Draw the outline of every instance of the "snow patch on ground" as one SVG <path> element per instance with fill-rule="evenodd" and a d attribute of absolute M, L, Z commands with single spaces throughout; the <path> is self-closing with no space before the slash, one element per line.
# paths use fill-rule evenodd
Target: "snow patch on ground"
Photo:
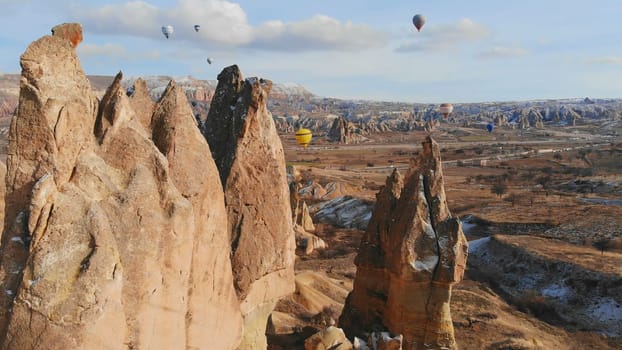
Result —
<path fill-rule="evenodd" d="M 603 298 L 597 298 L 593 300 L 592 304 L 589 309 L 590 314 L 598 320 L 602 322 L 616 322 L 620 323 L 620 329 L 622 329 L 622 306 L 613 299 L 611 298 L 605 297 Z"/>
<path fill-rule="evenodd" d="M 571 289 L 559 283 L 553 283 L 541 289 L 541 293 L 543 296 L 555 298 L 564 299 L 568 297 L 572 293 Z"/>
<path fill-rule="evenodd" d="M 465 234 L 469 234 L 473 232 L 470 231 L 478 225 L 464 221 L 461 221 L 463 233 Z"/>
<path fill-rule="evenodd" d="M 318 209 L 314 216 L 314 221 L 319 221 L 329 223 L 339 227 L 360 229 L 365 230 L 371 217 L 371 212 L 373 208 L 373 204 L 365 200 L 348 196 L 344 196 L 320 204 L 317 208 Z"/>
<path fill-rule="evenodd" d="M 615 205 L 619 206 L 622 205 L 622 200 L 618 199 L 595 198 L 580 198 L 582 201 L 590 203 L 606 205 Z"/>
<path fill-rule="evenodd" d="M 593 318 L 595 322 L 599 322 L 603 324 L 603 333 L 609 336 L 618 336 L 622 335 L 622 305 L 612 298 L 606 297 L 602 297 L 600 298 L 595 298 L 587 308 L 587 314 Z"/>
<path fill-rule="evenodd" d="M 489 243 L 490 239 L 490 237 L 485 237 L 478 239 L 469 241 L 468 244 L 468 250 L 469 254 L 478 254 L 482 248 L 486 249 L 485 248 L 488 243 Z"/>
<path fill-rule="evenodd" d="M 422 260 L 418 259 L 414 261 L 413 266 L 417 271 L 425 271 L 432 272 L 438 263 L 439 259 L 439 257 L 435 255 L 431 255 L 431 256 L 424 257 Z"/>

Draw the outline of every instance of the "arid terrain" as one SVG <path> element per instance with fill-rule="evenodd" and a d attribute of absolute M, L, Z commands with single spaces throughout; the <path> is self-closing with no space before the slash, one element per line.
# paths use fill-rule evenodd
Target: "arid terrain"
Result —
<path fill-rule="evenodd" d="M 544 126 L 519 128 L 501 127 L 489 134 L 480 124 L 468 125 L 458 115 L 439 122 L 430 132 L 417 127 L 407 131 L 373 129 L 354 144 L 336 143 L 327 137 L 327 121 L 316 121 L 313 140 L 307 149 L 299 147 L 291 130 L 293 124 L 282 124 L 279 129 L 287 164 L 294 167 L 302 177 L 301 197 L 309 207 L 315 226 L 315 233 L 327 246 L 307 254 L 299 248 L 296 258 L 296 292 L 277 304 L 268 333 L 269 349 L 303 349 L 304 338 L 338 321 L 346 297 L 352 288 L 356 270 L 354 260 L 377 193 L 393 170 L 407 172 L 411 161 L 421 150 L 421 141 L 430 134 L 441 146 L 445 190 L 450 211 L 461 218 L 464 232 L 470 242 L 468 266 L 465 279 L 454 287 L 451 308 L 457 343 L 463 349 L 622 349 L 622 162 L 621 121 L 591 119 L 573 126 L 550 123 Z M 10 117 L 0 118 L 0 158 L 5 159 Z M 207 102 L 195 99 L 189 96 L 196 118 L 205 119 Z M 95 92 L 100 95 L 110 82 L 110 77 L 89 77 Z M 8 79 L 6 91 L 15 94 L 16 79 Z M 314 111 L 318 116 L 332 111 Z M 322 189 L 319 195 L 312 189 Z"/>
<path fill-rule="evenodd" d="M 450 209 L 462 219 L 464 231 L 471 242 L 469 262 L 465 280 L 455 286 L 451 306 L 457 341 L 461 349 L 618 349 L 622 347 L 622 240 L 622 208 L 620 202 L 622 187 L 622 144 L 602 141 L 588 128 L 529 130 L 504 130 L 490 135 L 478 130 L 466 130 L 454 125 L 443 125 L 431 134 L 443 148 L 445 188 Z M 356 271 L 354 260 L 363 230 L 341 227 L 316 219 L 316 233 L 329 247 L 306 255 L 298 251 L 296 266 L 298 277 L 296 294 L 276 307 L 283 321 L 296 326 L 279 330 L 290 335 L 273 336 L 273 349 L 301 348 L 303 336 L 313 332 L 308 327 L 320 328 L 337 319 Z M 370 202 L 394 167 L 406 172 L 411 158 L 419 152 L 425 132 L 378 134 L 375 142 L 351 145 L 330 144 L 320 134 L 307 149 L 298 148 L 292 135 L 282 135 L 288 164 L 296 166 L 306 180 L 327 187 L 336 182 L 346 194 Z M 322 200 L 308 198 L 312 216 L 322 205 Z M 464 130 L 473 136 L 465 139 L 458 137 Z M 484 241 L 494 239 L 494 246 Z"/>

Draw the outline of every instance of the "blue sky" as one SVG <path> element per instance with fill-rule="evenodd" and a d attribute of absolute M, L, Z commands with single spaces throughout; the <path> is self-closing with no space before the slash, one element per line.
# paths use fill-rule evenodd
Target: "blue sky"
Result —
<path fill-rule="evenodd" d="M 70 0 L 0 0 L 0 19 L 5 30 L 0 33 L 0 73 L 19 73 L 19 57 L 30 42 L 48 33 L 51 27 L 62 22 L 79 22 L 83 25 L 84 40 L 77 50 L 86 74 L 112 75 L 121 70 L 127 76 L 163 75 L 178 76 L 190 75 L 200 79 L 214 79 L 223 67 L 237 63 L 246 76 L 260 76 L 274 81 L 300 83 L 319 96 L 414 102 L 464 102 L 586 97 L 622 97 L 622 0 L 523 0 L 519 1 L 475 0 L 368 1 L 364 0 L 245 0 L 233 1 L 211 0 L 80 1 Z M 417 13 L 425 15 L 427 22 L 421 32 L 416 32 L 410 19 Z M 161 25 L 171 24 L 176 30 L 168 41 L 161 33 Z M 203 26 L 198 34 L 193 31 L 194 23 Z M 206 57 L 214 58 L 212 66 L 206 63 Z"/>

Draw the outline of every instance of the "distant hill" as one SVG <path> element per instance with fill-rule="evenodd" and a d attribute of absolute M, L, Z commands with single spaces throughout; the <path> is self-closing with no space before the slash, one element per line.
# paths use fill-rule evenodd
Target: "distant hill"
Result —
<path fill-rule="evenodd" d="M 298 83 L 274 83 L 267 103 L 280 132 L 290 132 L 299 127 L 306 127 L 318 132 L 327 133 L 337 118 L 344 118 L 350 133 L 365 135 L 381 132 L 394 131 L 430 130 L 441 123 L 451 123 L 466 128 L 485 129 L 487 124 L 491 122 L 498 128 L 523 129 L 550 126 L 564 127 L 594 123 L 605 125 L 612 122 L 616 126 L 612 135 L 616 137 L 622 118 L 622 99 L 575 98 L 569 99 L 468 103 L 454 104 L 454 110 L 448 119 L 443 119 L 436 104 L 373 101 L 363 100 L 343 100 L 334 98 L 317 96 Z M 205 119 L 217 84 L 217 80 L 202 80 L 187 76 L 178 77 L 164 76 L 147 76 L 142 78 L 146 81 L 153 99 L 157 100 L 171 80 L 175 80 L 178 85 L 184 89 L 197 119 Z M 17 106 L 20 76 L 16 74 L 0 74 L 0 124 L 6 125 Z M 95 94 L 101 97 L 112 82 L 114 76 L 89 75 Z M 123 84 L 129 89 L 136 77 L 125 77 Z"/>

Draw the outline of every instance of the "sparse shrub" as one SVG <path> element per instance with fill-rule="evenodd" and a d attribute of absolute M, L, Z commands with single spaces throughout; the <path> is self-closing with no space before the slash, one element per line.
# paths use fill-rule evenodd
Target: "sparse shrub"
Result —
<path fill-rule="evenodd" d="M 367 162 L 366 166 L 369 167 L 373 167 L 374 165 L 375 164 L 371 162 Z"/>
<path fill-rule="evenodd" d="M 563 158 L 562 154 L 560 152 L 556 152 L 555 154 L 554 152 L 553 158 L 559 161 L 561 161 Z"/>
<path fill-rule="evenodd" d="M 541 169 L 542 172 L 548 175 L 552 175 L 553 173 L 553 169 L 550 167 L 546 167 Z"/>
<path fill-rule="evenodd" d="M 550 187 L 551 177 L 549 176 L 543 176 L 536 179 L 536 183 L 542 186 L 542 188 L 546 189 Z"/>
<path fill-rule="evenodd" d="M 532 290 L 525 290 L 521 295 L 515 298 L 515 305 L 519 311 L 530 314 L 545 321 L 553 323 L 561 319 L 555 309 L 547 299 L 536 291 Z"/>
<path fill-rule="evenodd" d="M 592 176 L 593 176 L 593 170 L 590 168 L 583 168 L 581 172 L 581 176 L 587 177 Z"/>
<path fill-rule="evenodd" d="M 601 240 L 594 241 L 592 244 L 593 246 L 601 251 L 601 255 L 604 255 L 604 252 L 608 250 L 610 241 L 609 239 L 599 239 Z"/>
<path fill-rule="evenodd" d="M 503 183 L 500 182 L 492 186 L 491 191 L 493 193 L 499 197 L 500 199 L 505 193 L 507 189 L 506 185 Z"/>

